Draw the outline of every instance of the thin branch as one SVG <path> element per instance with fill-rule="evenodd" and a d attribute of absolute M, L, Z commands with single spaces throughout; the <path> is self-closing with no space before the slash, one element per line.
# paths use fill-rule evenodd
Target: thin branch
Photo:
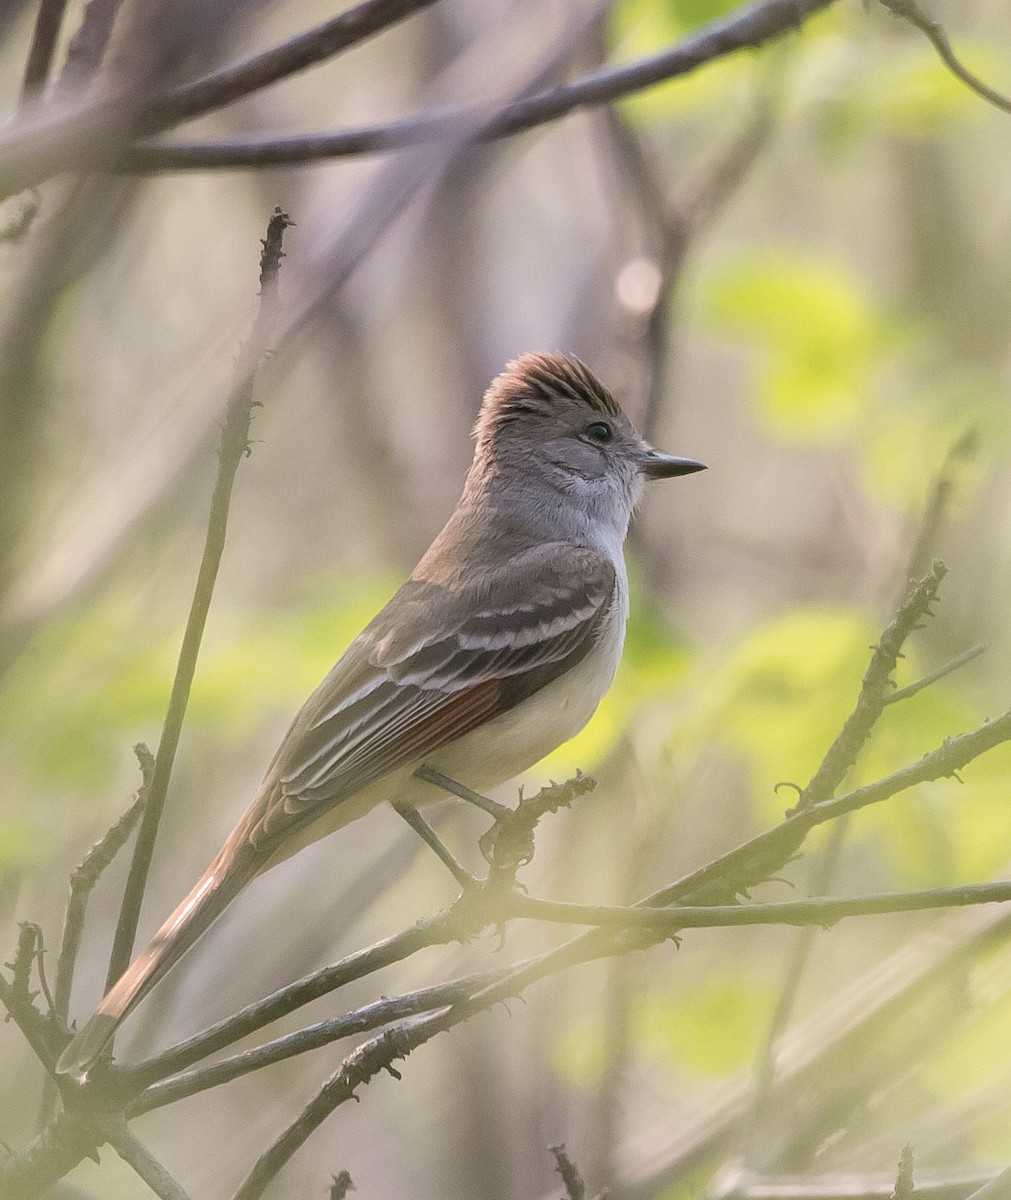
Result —
<path fill-rule="evenodd" d="M 154 759 L 146 745 L 138 743 L 134 748 L 142 774 L 142 781 L 130 806 L 101 839 L 95 843 L 70 878 L 70 894 L 65 918 L 55 984 L 54 1013 L 61 1021 L 67 1022 L 74 973 L 85 921 L 87 907 L 91 892 L 102 874 L 125 843 L 142 812 L 151 783 Z"/>
<path fill-rule="evenodd" d="M 734 1200 L 892 1200 L 895 1178 L 879 1174 L 831 1173 L 784 1175 L 748 1174 L 735 1185 L 733 1192 Z M 914 1196 L 919 1200 L 967 1200 L 979 1189 L 993 1180 L 965 1172 L 939 1171 L 929 1176 L 921 1174 L 916 1183 Z"/>
<path fill-rule="evenodd" d="M 896 15 L 904 19 L 924 33 L 950 71 L 971 90 L 990 104 L 1006 113 L 1011 113 L 1011 99 L 989 86 L 965 66 L 955 54 L 943 26 L 925 15 L 913 0 L 880 0 L 883 6 Z"/>
<path fill-rule="evenodd" d="M 912 1145 L 906 1144 L 901 1152 L 895 1185 L 892 1193 L 891 1200 L 912 1200 L 914 1189 L 914 1157 Z"/>
<path fill-rule="evenodd" d="M 890 914 L 1011 901 L 1011 881 L 851 897 L 814 898 L 799 901 L 734 905 L 698 906 L 693 905 L 652 908 L 571 904 L 515 895 L 508 902 L 506 916 L 528 918 L 558 923 L 587 925 L 620 929 L 645 929 L 670 937 L 683 929 L 749 926 L 766 924 L 802 926 L 812 925 L 827 928 L 848 917 Z"/>
<path fill-rule="evenodd" d="M 150 1153 L 129 1129 L 124 1120 L 110 1121 L 104 1132 L 106 1140 L 123 1160 L 129 1164 L 140 1178 L 146 1183 L 160 1200 L 189 1200 L 188 1195 L 173 1177 Z"/>
<path fill-rule="evenodd" d="M 44 1194 L 47 1188 L 57 1183 L 85 1157 L 97 1158 L 96 1149 L 100 1139 L 95 1130 L 82 1114 L 65 1110 L 44 1130 L 19 1152 L 0 1159 L 0 1200 L 20 1200 Z"/>
<path fill-rule="evenodd" d="M 69 45 L 65 64 L 58 81 L 58 89 L 62 92 L 83 87 L 96 73 L 106 52 L 118 14 L 123 0 L 87 0 L 82 20 Z"/>
<path fill-rule="evenodd" d="M 355 1191 L 353 1182 L 349 1172 L 345 1170 L 341 1170 L 337 1175 L 333 1176 L 330 1191 L 330 1200 L 346 1200 L 348 1190 Z"/>
<path fill-rule="evenodd" d="M 140 129 L 150 133 L 228 105 L 252 93 L 332 57 L 432 5 L 437 0 L 362 0 L 362 2 L 268 50 L 221 67 L 197 79 L 176 87 L 142 107 L 139 117 Z"/>
<path fill-rule="evenodd" d="M 513 895 L 508 901 L 512 914 L 603 926 L 512 969 L 494 985 L 508 989 L 522 978 L 528 982 L 564 967 L 631 948 L 621 934 L 634 927 L 640 936 L 669 937 L 675 932 L 675 917 L 684 919 L 682 928 L 756 923 L 823 924 L 863 911 L 882 912 L 1004 901 L 1009 884 L 993 884 L 850 900 L 797 902 L 793 904 L 734 907 L 709 903 L 693 916 L 684 906 L 673 915 L 669 905 L 695 898 L 732 898 L 736 892 L 764 880 L 794 853 L 811 829 L 826 820 L 885 799 L 914 784 L 952 773 L 971 759 L 1011 737 L 1011 712 L 975 730 L 949 739 L 919 762 L 872 784 L 816 806 L 749 840 L 706 866 L 644 899 L 634 909 L 563 905 Z M 288 986 L 153 1059 L 121 1073 L 122 1085 L 131 1092 L 183 1069 L 316 998 L 431 945 L 442 944 L 459 936 L 461 927 L 452 911 L 436 915 L 397 935 Z M 464 927 L 498 919 L 500 914 L 487 913 L 463 922 Z M 482 904 L 480 895 L 462 897 L 456 907 Z M 649 912 L 667 906 L 666 914 Z"/>
<path fill-rule="evenodd" d="M 969 1195 L 968 1200 L 1006 1200 L 1011 1191 L 1011 1166 L 1009 1166 L 992 1179 Z M 918 1185 L 916 1194 L 920 1194 L 921 1190 Z"/>
<path fill-rule="evenodd" d="M 801 26 L 806 19 L 835 0 L 766 0 L 757 4 L 743 6 L 725 18 L 710 23 L 664 51 L 627 64 L 604 67 L 581 78 L 509 104 L 482 130 L 480 141 L 504 138 L 559 118 L 576 109 L 603 105 L 666 80 L 687 74 L 713 60 L 744 49 L 755 48 Z M 117 171 L 141 172 L 306 163 L 336 157 L 380 153 L 429 141 L 448 116 L 466 117 L 468 109 L 428 109 L 399 120 L 355 129 L 276 137 L 260 135 L 223 141 L 137 142 L 114 164 Z"/>
<path fill-rule="evenodd" d="M 448 913 L 440 913 L 372 946 L 349 955 L 338 963 L 316 971 L 229 1016 L 159 1055 L 121 1072 L 123 1083 L 128 1090 L 138 1089 L 184 1069 L 316 999 L 431 946 L 444 945 L 460 938 L 460 931 Z"/>
<path fill-rule="evenodd" d="M 906 574 L 907 585 L 911 585 L 928 570 L 932 562 L 940 535 L 947 521 L 951 500 L 959 483 L 961 470 L 976 457 L 979 441 L 979 429 L 971 425 L 950 446 L 938 473 L 931 486 L 909 558 Z"/>
<path fill-rule="evenodd" d="M 43 89 L 48 78 L 53 58 L 68 0 L 40 0 L 39 6 L 21 88 L 21 103 L 25 103 Z"/>
<path fill-rule="evenodd" d="M 1011 912 L 1004 910 L 967 909 L 931 926 L 929 931 L 907 942 L 790 1030 L 775 1048 L 778 1067 L 777 1095 L 780 1105 L 805 1101 L 837 1073 L 851 1074 L 855 1059 L 871 1047 L 886 1045 L 893 1030 L 910 1026 L 909 1012 L 915 1004 L 924 1003 L 938 989 L 948 990 L 980 956 L 1006 944 L 1011 931 Z M 675 1189 L 702 1166 L 727 1152 L 751 1094 L 751 1079 L 741 1079 L 727 1093 L 673 1135 L 660 1161 L 615 1189 L 615 1200 L 650 1200 Z M 810 1176 L 792 1177 L 783 1184 L 774 1176 L 765 1189 L 763 1176 L 757 1176 L 755 1200 L 811 1200 Z M 866 1200 L 888 1200 L 895 1175 L 876 1181 Z M 839 1189 L 839 1200 L 857 1200 L 837 1178 L 826 1181 L 827 1200 Z M 936 1196 L 934 1200 L 963 1200 L 966 1191 Z M 742 1181 L 742 1197 L 748 1197 L 749 1172 Z"/>
<path fill-rule="evenodd" d="M 220 441 L 218 473 L 211 502 L 205 544 L 168 706 L 115 935 L 105 989 L 112 986 L 129 964 L 159 825 L 164 806 L 207 617 L 224 548 L 232 489 L 239 465 L 248 454 L 256 367 L 267 346 L 276 303 L 276 279 L 284 230 L 291 222 L 278 208 L 270 218 L 261 261 L 259 310 L 240 362 L 239 383 L 231 395 Z"/>
<path fill-rule="evenodd" d="M 886 706 L 912 697 L 922 690 L 959 669 L 984 653 L 987 649 L 986 645 L 981 643 L 974 646 L 910 684 L 905 686 L 886 696 L 884 701 Z"/>
<path fill-rule="evenodd" d="M 590 933 L 513 970 L 503 978 L 464 1001 L 421 1020 L 396 1026 L 360 1046 L 323 1086 L 318 1094 L 260 1157 L 235 1195 L 235 1200 L 255 1200 L 281 1168 L 337 1107 L 354 1097 L 355 1089 L 383 1069 L 395 1074 L 394 1062 L 431 1038 L 499 1002 L 521 993 L 533 982 L 547 974 L 596 956 L 630 948 L 626 940 L 609 938 L 605 930 L 604 940 Z M 843 916 L 874 911 L 921 908 L 923 904 L 923 893 L 901 897 L 865 897 L 850 901 L 832 901 L 830 914 L 817 900 L 796 905 L 766 905 L 747 910 L 711 909 L 709 915 L 731 923 L 748 923 L 762 908 L 767 916 L 795 921 L 801 909 L 807 908 L 805 919 L 838 919 Z M 948 740 L 935 754 L 924 759 L 934 768 L 948 766 L 969 752 L 970 756 L 1011 735 L 1011 712 L 980 730 Z M 1011 885 L 1003 884 L 944 890 L 947 895 L 934 897 L 942 904 L 1011 899 Z M 850 811 L 856 792 L 790 818 L 780 828 L 805 825 L 828 810 Z M 923 763 L 889 778 L 911 779 Z M 690 915 L 684 909 L 675 914 L 651 914 L 671 922 L 673 917 Z M 885 780 L 871 786 L 880 792 Z M 754 915 L 740 920 L 745 911 Z M 872 789 L 857 789 L 867 795 Z M 662 935 L 674 932 L 668 927 Z"/>
<path fill-rule="evenodd" d="M 1011 714 L 1010 710 L 974 730 L 947 738 L 941 745 L 915 763 L 875 782 L 802 810 L 776 826 L 757 835 L 705 866 L 652 894 L 641 903 L 656 906 L 685 901 L 689 897 L 729 898 L 779 871 L 802 844 L 811 829 L 825 822 L 880 802 L 916 784 L 954 775 L 970 761 L 998 745 L 1011 739 Z"/>
<path fill-rule="evenodd" d="M 740 1158 L 746 1167 L 763 1138 L 763 1124 L 773 1090 L 776 1068 L 775 1047 L 790 1021 L 804 974 L 809 965 L 818 933 L 817 926 L 808 926 L 800 929 L 789 954 L 779 995 L 756 1065 L 754 1089 L 741 1140 Z M 936 542 L 946 518 L 950 499 L 956 485 L 955 468 L 974 450 L 975 436 L 970 430 L 951 446 L 931 490 L 909 558 L 905 575 L 905 589 L 912 588 L 931 563 Z M 831 889 L 851 822 L 850 816 L 842 816 L 833 825 L 829 839 L 813 870 L 808 896 L 823 896 Z M 912 685 L 882 697 L 885 705 L 912 696 L 973 656 L 971 652 Z"/>
<path fill-rule="evenodd" d="M 66 1036 L 60 1037 L 55 1025 L 34 1007 L 30 992 L 25 993 L 0 974 L 0 1003 L 6 1010 L 9 1016 L 16 1024 L 46 1071 L 52 1075 L 55 1062 Z"/>
<path fill-rule="evenodd" d="M 392 998 L 385 998 L 335 1018 L 324 1020 L 206 1067 L 181 1073 L 152 1085 L 129 1106 L 129 1115 L 133 1117 L 229 1082 L 243 1075 L 356 1034 L 374 1031 L 394 1021 L 444 1008 L 467 998 L 505 973 L 505 969 L 497 972 L 487 972 Z"/>
<path fill-rule="evenodd" d="M 578 1170 L 573 1163 L 567 1152 L 564 1143 L 548 1146 L 549 1151 L 554 1155 L 556 1162 L 556 1170 L 565 1186 L 568 1200 L 585 1200 L 586 1193 L 584 1183 Z"/>
<path fill-rule="evenodd" d="M 861 749 L 885 707 L 891 675 L 907 638 L 930 611 L 930 606 L 936 599 L 939 586 L 947 570 L 943 563 L 936 561 L 928 574 L 911 588 L 876 646 L 864 677 L 855 707 L 830 747 L 815 774 L 799 795 L 794 811 L 801 811 L 831 796 L 855 761 Z"/>

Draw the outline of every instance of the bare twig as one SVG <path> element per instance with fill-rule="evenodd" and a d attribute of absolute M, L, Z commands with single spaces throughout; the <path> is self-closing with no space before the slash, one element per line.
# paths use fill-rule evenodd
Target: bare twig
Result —
<path fill-rule="evenodd" d="M 697 871 L 647 897 L 634 909 L 562 905 L 515 896 L 507 901 L 512 913 L 575 922 L 617 927 L 595 930 L 526 963 L 519 964 L 494 986 L 514 984 L 521 977 L 538 978 L 559 968 L 630 948 L 620 933 L 634 927 L 645 936 L 670 937 L 675 930 L 673 911 L 651 915 L 647 909 L 706 900 L 705 910 L 693 916 L 683 907 L 675 915 L 686 918 L 682 927 L 763 923 L 766 918 L 789 924 L 823 923 L 859 912 L 899 911 L 1005 900 L 1009 884 L 1001 884 L 835 901 L 811 901 L 790 905 L 757 905 L 747 909 L 713 904 L 759 882 L 780 868 L 817 824 L 889 797 L 917 783 L 947 775 L 1011 736 L 1011 712 L 975 730 L 952 738 L 922 760 L 879 781 L 804 811 L 745 843 Z M 284 988 L 161 1055 L 122 1074 L 123 1081 L 131 1090 L 175 1073 L 320 996 L 428 946 L 452 940 L 460 933 L 451 911 L 436 915 L 400 934 Z M 460 903 L 480 902 L 466 896 Z"/>
<path fill-rule="evenodd" d="M 578 1170 L 572 1162 L 563 1143 L 547 1147 L 554 1156 L 556 1161 L 556 1169 L 566 1189 L 567 1200 L 585 1200 L 585 1186 Z"/>
<path fill-rule="evenodd" d="M 911 1200 L 914 1190 L 914 1181 L 913 1177 L 914 1165 L 913 1147 L 908 1144 L 903 1149 L 900 1156 L 896 1181 L 892 1194 L 891 1200 Z"/>
<path fill-rule="evenodd" d="M 129 1164 L 160 1200 L 189 1200 L 187 1193 L 161 1164 L 155 1159 L 141 1142 L 130 1131 L 124 1120 L 111 1120 L 104 1131 L 105 1139 L 123 1160 Z"/>
<path fill-rule="evenodd" d="M 972 1191 L 966 1200 L 1005 1200 L 1011 1192 L 1011 1165 L 987 1182 L 977 1190 Z M 917 1195 L 921 1195 L 921 1188 L 917 1186 Z"/>
<path fill-rule="evenodd" d="M 924 578 L 912 587 L 876 646 L 863 680 L 855 708 L 832 744 L 815 774 L 799 796 L 794 811 L 801 811 L 831 796 L 855 761 L 885 706 L 891 677 L 906 639 L 930 610 L 930 605 L 936 600 L 938 588 L 946 573 L 946 567 L 938 560 Z"/>
<path fill-rule="evenodd" d="M 330 1200 L 346 1200 L 347 1192 L 355 1190 L 355 1188 L 350 1174 L 347 1170 L 343 1170 L 333 1177 L 330 1189 Z"/>
<path fill-rule="evenodd" d="M 463 1000 L 504 973 L 503 969 L 420 990 L 400 997 L 385 998 L 335 1018 L 324 1020 L 203 1068 L 175 1075 L 146 1089 L 130 1106 L 129 1115 L 135 1116 L 231 1081 L 243 1075 L 352 1035 L 376 1030 L 392 1022 L 435 1010 Z M 133 1078 L 140 1078 L 140 1070 L 130 1073 Z"/>
<path fill-rule="evenodd" d="M 41 1195 L 86 1157 L 95 1157 L 99 1139 L 91 1123 L 80 1113 L 65 1110 L 20 1152 L 0 1158 L 0 1200 L 22 1200 Z"/>
<path fill-rule="evenodd" d="M 228 1017 L 165 1052 L 121 1073 L 128 1087 L 133 1088 L 145 1085 L 184 1069 L 314 1000 L 428 947 L 447 944 L 459 938 L 460 932 L 448 913 L 441 914 L 421 921 L 400 933 L 346 957 L 338 963 L 318 970 Z"/>
<path fill-rule="evenodd" d="M 907 564 L 906 583 L 910 586 L 930 569 L 939 538 L 947 519 L 951 500 L 959 483 L 960 471 L 976 456 L 979 440 L 979 429 L 971 425 L 949 448 L 939 471 L 931 486 Z"/>
<path fill-rule="evenodd" d="M 808 1174 L 798 1173 L 787 1175 L 750 1172 L 734 1184 L 733 1200 L 891 1200 L 895 1179 L 878 1173 L 849 1172 Z M 929 1176 L 921 1175 L 917 1180 L 914 1194 L 917 1200 L 969 1200 L 970 1195 L 989 1181 L 978 1172 L 943 1170 Z M 617 1200 L 627 1200 L 622 1194 Z"/>
<path fill-rule="evenodd" d="M 68 0 L 40 0 L 38 11 L 22 83 L 21 96 L 22 104 L 30 99 L 44 87 L 48 77 Z"/>
<path fill-rule="evenodd" d="M 665 80 L 684 75 L 715 59 L 746 48 L 755 48 L 800 26 L 806 18 L 835 0 L 766 0 L 761 4 L 740 7 L 727 17 L 709 24 L 668 49 L 628 64 L 601 68 L 572 82 L 511 103 L 482 130 L 480 141 L 507 137 L 558 118 L 578 108 L 602 105 Z M 465 119 L 468 110 L 426 110 L 397 121 L 354 129 L 278 137 L 256 136 L 225 141 L 137 142 L 116 164 L 116 169 L 139 172 L 303 163 L 344 156 L 380 153 L 429 141 L 449 115 Z"/>
<path fill-rule="evenodd" d="M 765 879 L 780 869 L 803 842 L 811 828 L 840 816 L 880 802 L 916 784 L 954 775 L 966 764 L 988 750 L 1011 739 L 1011 710 L 974 730 L 948 738 L 938 747 L 915 763 L 877 781 L 802 810 L 771 829 L 757 835 L 713 862 L 652 894 L 643 904 L 662 905 L 685 900 L 689 897 L 731 897 Z"/>
<path fill-rule="evenodd" d="M 277 208 L 270 218 L 261 261 L 259 310 L 240 362 L 239 383 L 231 395 L 220 443 L 218 473 L 211 502 L 205 545 L 147 797 L 110 958 L 106 987 L 111 987 L 129 964 L 151 861 L 214 587 L 224 548 L 232 489 L 239 464 L 249 451 L 248 438 L 252 412 L 256 367 L 269 342 L 269 335 L 276 302 L 276 277 L 280 259 L 283 231 L 290 223 L 288 216 Z"/>
<path fill-rule="evenodd" d="M 464 125 L 482 124 L 483 110 L 466 107 L 424 111 L 399 121 L 356 129 L 291 137 L 188 143 L 133 142 L 139 102 L 133 102 L 104 101 L 69 111 L 49 111 L 12 123 L 0 137 L 0 198 L 21 191 L 61 171 L 111 169 L 133 172 L 232 166 L 266 166 L 282 162 L 301 163 L 333 157 L 385 152 L 442 138 L 449 122 Z M 477 136 L 481 141 L 504 137 L 556 119 L 577 108 L 603 104 L 689 72 L 710 61 L 745 48 L 756 47 L 801 25 L 804 19 L 836 0 L 766 0 L 758 5 L 746 6 L 660 53 L 623 66 L 604 68 L 573 82 L 506 105 L 493 122 L 484 122 Z"/>
<path fill-rule="evenodd" d="M 141 814 L 151 782 L 154 759 L 146 745 L 139 742 L 134 748 L 142 774 L 142 781 L 130 806 L 110 829 L 90 850 L 70 878 L 70 895 L 65 919 L 56 975 L 54 1009 L 56 1016 L 63 1021 L 67 1021 L 74 972 L 84 926 L 87 907 L 91 892 L 102 874 L 125 843 Z"/>
<path fill-rule="evenodd" d="M 97 71 L 106 52 L 118 14 L 123 0 L 87 0 L 82 20 L 69 45 L 66 62 L 58 80 L 59 91 L 78 88 L 86 84 Z"/>
<path fill-rule="evenodd" d="M 987 648 L 984 644 L 977 644 L 910 684 L 899 689 L 885 697 L 885 706 L 910 698 L 934 683 L 959 669 L 984 653 Z"/>
<path fill-rule="evenodd" d="M 506 915 L 569 924 L 591 925 L 602 928 L 646 929 L 668 937 L 684 929 L 749 926 L 766 924 L 811 925 L 827 928 L 848 917 L 889 914 L 1011 901 L 1011 881 L 852 897 L 814 898 L 800 901 L 714 906 L 691 905 L 656 908 L 570 904 L 514 895 L 508 902 Z"/>
<path fill-rule="evenodd" d="M 139 115 L 140 128 L 146 132 L 154 132 L 232 103 L 254 92 L 332 57 L 432 5 L 436 0 L 363 0 L 357 4 L 270 49 L 219 68 L 200 78 L 178 86 L 144 106 Z"/>
<path fill-rule="evenodd" d="M 880 0 L 883 6 L 896 15 L 904 19 L 924 33 L 950 71 L 970 89 L 990 104 L 1004 112 L 1011 113 L 1011 99 L 989 86 L 965 66 L 955 54 L 943 26 L 925 15 L 913 0 Z"/>

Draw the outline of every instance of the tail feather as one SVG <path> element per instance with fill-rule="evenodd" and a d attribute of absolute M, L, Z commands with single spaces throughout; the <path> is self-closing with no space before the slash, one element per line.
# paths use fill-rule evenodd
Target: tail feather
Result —
<path fill-rule="evenodd" d="M 56 1066 L 57 1073 L 83 1082 L 91 1068 L 122 1022 L 140 1001 L 206 931 L 256 872 L 239 868 L 234 858 L 226 864 L 223 852 L 160 928 L 144 951 L 140 953 L 106 995 L 93 1015 L 77 1033 L 61 1055 Z"/>

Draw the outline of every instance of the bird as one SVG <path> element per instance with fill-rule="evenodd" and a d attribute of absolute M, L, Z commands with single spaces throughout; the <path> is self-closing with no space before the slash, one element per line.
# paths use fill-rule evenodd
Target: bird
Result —
<path fill-rule="evenodd" d="M 703 463 L 658 452 L 644 441 L 604 383 L 576 356 L 530 352 L 511 361 L 485 392 L 474 431 L 475 451 L 457 507 L 405 583 L 353 641 L 295 717 L 272 760 L 255 797 L 202 876 L 73 1037 L 57 1062 L 57 1074 L 83 1083 L 122 1021 L 255 877 L 389 800 L 405 813 L 439 793 L 415 773 L 425 768 L 480 794 L 524 772 L 586 725 L 614 677 L 622 649 L 630 599 L 622 544 L 646 482 L 703 471 Z"/>

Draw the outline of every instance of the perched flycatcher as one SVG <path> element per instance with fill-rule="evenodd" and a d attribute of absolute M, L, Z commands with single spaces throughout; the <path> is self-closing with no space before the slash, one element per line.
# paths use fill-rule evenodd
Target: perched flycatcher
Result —
<path fill-rule="evenodd" d="M 703 464 L 659 453 L 643 442 L 610 393 L 581 361 L 557 355 L 527 354 L 508 365 L 485 394 L 476 429 L 476 450 L 458 506 L 406 583 L 354 641 L 299 712 L 267 771 L 256 797 L 200 880 L 116 983 L 59 1059 L 58 1072 L 82 1079 L 124 1018 L 254 877 L 387 800 L 412 806 L 434 797 L 435 788 L 413 777 L 425 765 L 481 793 L 529 768 L 585 726 L 611 682 L 621 654 L 629 603 L 622 543 L 645 482 L 703 470 Z"/>

